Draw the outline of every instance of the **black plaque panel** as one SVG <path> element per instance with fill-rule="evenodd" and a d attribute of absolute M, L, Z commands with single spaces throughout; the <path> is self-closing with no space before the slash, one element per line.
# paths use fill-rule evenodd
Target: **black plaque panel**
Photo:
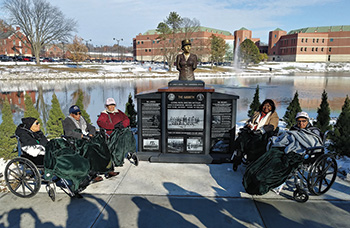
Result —
<path fill-rule="evenodd" d="M 227 152 L 229 146 L 230 132 L 232 128 L 232 115 L 234 111 L 232 103 L 232 99 L 212 99 L 212 105 L 211 138 L 211 147 L 214 151 L 217 150 L 217 152 Z"/>
<path fill-rule="evenodd" d="M 142 127 L 141 135 L 142 137 L 142 150 L 152 152 L 161 152 L 161 99 L 141 99 Z"/>
<path fill-rule="evenodd" d="M 167 111 L 166 115 L 167 139 L 167 152 L 170 153 L 194 153 L 192 154 L 204 153 L 204 139 L 205 117 L 206 113 L 205 109 L 206 99 L 206 94 L 198 92 L 178 92 L 174 93 L 166 93 L 166 103 Z"/>

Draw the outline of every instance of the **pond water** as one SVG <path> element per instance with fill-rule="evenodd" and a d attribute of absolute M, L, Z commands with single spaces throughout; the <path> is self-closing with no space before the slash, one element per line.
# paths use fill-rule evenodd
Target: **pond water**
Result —
<path fill-rule="evenodd" d="M 278 115 L 282 118 L 296 91 L 298 91 L 300 104 L 303 110 L 309 112 L 311 117 L 317 117 L 317 109 L 320 105 L 322 91 L 326 90 L 331 109 L 331 117 L 338 117 L 346 95 L 350 93 L 350 74 L 343 73 L 341 74 L 305 74 L 290 76 L 238 76 L 203 78 L 196 78 L 204 81 L 207 86 L 213 86 L 217 92 L 221 92 L 230 94 L 234 94 L 239 96 L 237 111 L 237 122 L 247 118 L 247 112 L 254 95 L 257 85 L 259 85 L 260 91 L 260 102 L 267 98 L 273 99 L 276 103 Z M 2 97 L 7 96 L 13 96 L 22 97 L 24 91 L 35 93 L 35 100 L 41 113 L 48 113 L 51 104 L 52 94 L 55 93 L 59 100 L 62 110 L 67 116 L 69 107 L 73 104 L 75 104 L 77 91 L 80 89 L 84 92 L 84 105 L 91 118 L 92 123 L 96 126 L 97 115 L 104 109 L 104 103 L 107 97 L 112 97 L 116 100 L 117 106 L 120 110 L 124 111 L 129 94 L 133 96 L 138 93 L 165 87 L 172 78 L 163 78 L 161 79 L 149 78 L 143 79 L 91 79 L 77 80 L 33 81 L 26 80 L 14 81 L 0 81 L 0 90 Z M 19 100 L 18 102 L 13 102 L 12 106 L 15 124 L 19 124 L 24 112 L 23 107 L 23 101 Z M 136 109 L 136 99 L 134 101 Z"/>

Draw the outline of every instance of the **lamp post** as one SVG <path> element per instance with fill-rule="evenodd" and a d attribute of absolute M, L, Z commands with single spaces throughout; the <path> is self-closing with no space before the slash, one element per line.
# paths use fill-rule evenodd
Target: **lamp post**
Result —
<path fill-rule="evenodd" d="M 88 42 L 90 41 L 91 43 L 92 39 L 87 39 L 89 40 L 85 40 L 87 49 L 88 49 L 88 53 L 90 50 L 89 49 Z"/>
<path fill-rule="evenodd" d="M 124 40 L 122 39 L 124 38 L 119 39 L 113 38 L 113 41 L 114 39 L 117 43 L 118 49 L 117 48 L 118 53 L 118 57 L 120 61 L 121 60 L 120 57 L 120 49 L 119 42 Z"/>

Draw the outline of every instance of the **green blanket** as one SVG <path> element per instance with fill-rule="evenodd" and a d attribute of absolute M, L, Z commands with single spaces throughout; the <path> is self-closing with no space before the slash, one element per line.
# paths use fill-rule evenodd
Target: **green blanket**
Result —
<path fill-rule="evenodd" d="M 111 160 L 111 155 L 108 147 L 106 143 L 105 137 L 103 134 L 99 133 L 94 137 L 90 140 L 78 139 L 80 140 L 75 140 L 75 144 L 77 149 L 78 150 L 80 155 L 89 160 L 90 166 L 91 171 L 95 173 L 105 173 L 109 171 L 113 170 L 113 168 Z"/>
<path fill-rule="evenodd" d="M 90 168 L 89 161 L 78 154 L 66 140 L 62 139 L 53 139 L 48 142 L 45 148 L 46 150 L 44 160 L 45 175 L 44 176 L 45 179 L 49 180 L 56 176 L 63 179 L 71 180 L 73 183 L 72 190 L 74 191 L 78 189 L 79 185 L 88 175 Z"/>
<path fill-rule="evenodd" d="M 112 159 L 115 166 L 122 166 L 127 153 L 130 152 L 135 152 L 136 150 L 136 141 L 132 132 L 129 128 L 126 128 L 122 129 L 115 129 L 110 136 L 107 141 L 108 147 L 111 153 Z"/>
<path fill-rule="evenodd" d="M 264 154 L 257 160 L 248 166 L 243 177 L 243 185 L 247 193 L 254 195 L 262 195 L 268 192 L 269 190 L 279 186 L 286 181 L 290 173 L 291 173 L 301 164 L 303 160 L 301 155 L 293 152 L 286 154 L 278 148 L 273 148 Z"/>

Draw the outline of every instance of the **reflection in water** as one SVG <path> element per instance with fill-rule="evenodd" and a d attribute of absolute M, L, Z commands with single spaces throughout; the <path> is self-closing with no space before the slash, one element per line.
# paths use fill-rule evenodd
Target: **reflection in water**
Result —
<path fill-rule="evenodd" d="M 311 117 L 316 117 L 318 108 L 321 101 L 321 95 L 324 89 L 328 94 L 328 99 L 331 109 L 331 116 L 338 116 L 340 112 L 346 95 L 349 94 L 350 77 L 334 77 L 304 76 L 300 75 L 298 76 L 234 76 L 230 77 L 202 78 L 205 83 L 214 87 L 216 91 L 231 94 L 235 94 L 239 96 L 237 111 L 237 120 L 246 119 L 248 107 L 252 100 L 257 85 L 259 84 L 260 92 L 260 101 L 270 98 L 276 102 L 278 115 L 282 118 L 285 113 L 285 110 L 294 96 L 295 91 L 298 91 L 302 109 L 310 113 Z M 36 95 L 35 99 L 39 104 L 39 111 L 47 113 L 50 108 L 53 91 L 55 92 L 59 100 L 63 112 L 67 115 L 69 107 L 75 102 L 74 95 L 78 89 L 83 90 L 88 100 L 84 101 L 85 108 L 89 114 L 93 123 L 96 125 L 97 116 L 104 108 L 104 103 L 107 97 L 113 97 L 116 101 L 117 107 L 123 111 L 128 100 L 129 93 L 134 97 L 135 94 L 167 86 L 169 78 L 159 79 L 107 79 L 71 80 L 43 81 L 30 81 L 0 82 L 0 92 L 4 95 L 9 96 L 15 94 L 20 94 L 24 91 L 29 92 L 34 92 Z M 19 124 L 20 120 L 23 115 L 23 108 L 18 104 L 12 102 L 15 123 Z"/>

